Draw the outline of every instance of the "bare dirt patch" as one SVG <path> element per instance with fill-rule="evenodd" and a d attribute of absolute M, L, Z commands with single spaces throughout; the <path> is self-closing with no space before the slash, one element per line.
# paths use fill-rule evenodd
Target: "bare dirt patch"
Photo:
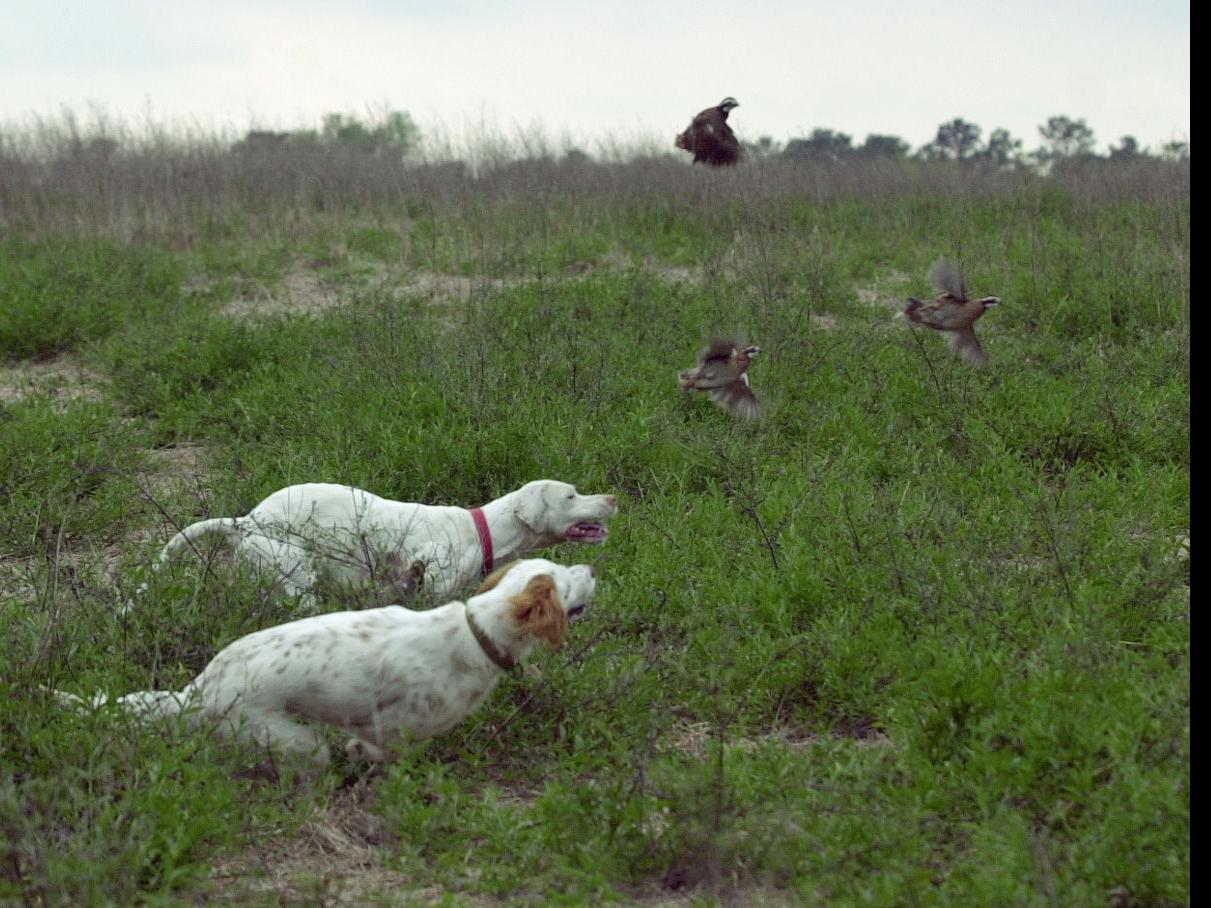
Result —
<path fill-rule="evenodd" d="M 678 906 L 717 904 L 726 908 L 753 908 L 757 906 L 769 908 L 802 904 L 794 894 L 755 884 L 732 886 L 714 891 L 687 887 L 674 892 L 669 889 L 674 880 L 670 880 L 663 883 L 654 882 L 629 887 L 627 904 L 642 906 L 646 908 L 674 908 Z"/>
<path fill-rule="evenodd" d="M 347 287 L 360 287 L 401 298 L 419 298 L 436 307 L 444 307 L 467 302 L 475 298 L 536 282 L 541 279 L 557 281 L 579 281 L 602 272 L 611 273 L 638 267 L 663 280 L 674 283 L 702 284 L 705 279 L 704 268 L 660 265 L 649 260 L 636 262 L 618 253 L 597 261 L 577 261 L 555 274 L 495 277 L 485 274 L 467 275 L 411 269 L 379 262 L 356 262 L 355 275 L 348 278 Z M 222 308 L 221 315 L 235 319 L 253 319 L 285 314 L 298 314 L 315 317 L 342 304 L 342 295 L 337 288 L 312 271 L 300 266 L 289 272 L 279 287 L 271 288 L 250 280 L 239 294 Z M 212 284 L 202 276 L 187 280 L 186 287 L 195 291 L 209 290 Z"/>
<path fill-rule="evenodd" d="M 125 545 L 105 560 L 105 569 L 111 577 L 116 577 L 120 558 L 134 549 L 145 550 L 150 547 L 155 551 L 192 519 L 181 515 L 212 513 L 215 499 L 209 462 L 213 451 L 208 445 L 190 442 L 181 443 L 147 450 L 148 465 L 140 470 L 135 480 L 141 497 L 151 504 L 159 519 L 147 525 L 135 527 L 127 533 Z M 220 560 L 230 550 L 220 546 Z"/>
<path fill-rule="evenodd" d="M 184 442 L 173 445 L 146 451 L 151 463 L 151 468 L 142 474 L 140 486 L 144 492 L 157 500 L 188 490 L 200 493 L 206 490 L 207 460 L 210 452 L 206 445 L 189 442 Z"/>
<path fill-rule="evenodd" d="M 38 598 L 42 585 L 34 568 L 33 560 L 13 557 L 2 557 L 0 561 L 0 589 L 6 598 L 11 597 L 16 600 L 32 601 Z"/>
<path fill-rule="evenodd" d="M 297 267 L 287 274 L 280 288 L 270 289 L 258 284 L 252 284 L 246 291 L 223 307 L 222 314 L 234 319 L 249 319 L 285 314 L 297 314 L 313 317 L 339 305 L 340 299 L 337 293 L 329 287 L 313 272 Z"/>
<path fill-rule="evenodd" d="M 663 280 L 673 283 L 702 284 L 706 275 L 702 268 L 681 266 L 655 265 L 649 264 L 648 269 Z"/>
<path fill-rule="evenodd" d="M 468 301 L 475 296 L 481 296 L 520 285 L 531 279 L 519 278 L 493 278 L 485 276 L 467 276 L 428 272 L 411 274 L 397 284 L 397 292 L 401 295 L 420 297 L 433 305 L 444 306 Z"/>
<path fill-rule="evenodd" d="M 859 302 L 867 305 L 899 311 L 904 303 L 902 289 L 911 280 L 911 276 L 903 272 L 894 270 L 877 278 L 869 284 L 857 284 L 852 288 Z"/>
<path fill-rule="evenodd" d="M 830 740 L 845 739 L 866 746 L 889 746 L 892 742 L 886 734 L 877 728 L 872 720 L 861 718 L 853 721 L 839 723 L 831 734 L 820 735 L 787 728 L 780 728 L 755 736 L 728 737 L 725 742 L 727 746 L 737 747 L 749 752 L 762 745 L 773 744 L 796 750 L 802 750 Z M 706 759 L 708 742 L 716 735 L 711 723 L 676 720 L 671 726 L 664 740 L 674 750 L 700 760 Z"/>
<path fill-rule="evenodd" d="M 261 838 L 214 861 L 206 888 L 198 894 L 197 903 L 247 904 L 360 906 L 370 904 L 421 906 L 448 904 L 487 906 L 543 903 L 543 893 L 524 890 L 505 900 L 461 891 L 448 892 L 438 885 L 421 885 L 413 876 L 389 866 L 397 834 L 373 809 L 373 788 L 361 783 L 334 795 L 328 804 L 317 807 L 296 833 Z M 645 884 L 624 887 L 628 904 L 657 908 L 701 904 L 705 891 L 688 886 L 672 888 L 653 880 Z M 711 894 L 723 905 L 790 905 L 796 900 L 783 891 L 751 883 Z M 520 792 L 517 803 L 528 803 L 534 793 Z"/>
<path fill-rule="evenodd" d="M 123 541 L 98 545 L 76 540 L 65 540 L 61 546 L 49 544 L 46 553 L 34 556 L 0 558 L 0 589 L 20 599 L 35 600 L 55 587 L 72 589 L 81 595 L 108 597 L 116 588 L 119 565 L 134 550 L 155 540 L 157 544 L 177 530 L 164 511 L 164 527 L 154 525 L 133 527 L 126 533 Z M 136 481 L 142 493 L 164 507 L 172 499 L 184 495 L 207 501 L 211 498 L 206 467 L 207 447 L 199 444 L 185 443 L 147 451 L 151 466 L 141 471 Z"/>
<path fill-rule="evenodd" d="M 1190 540 L 1188 534 L 1177 534 L 1174 538 L 1174 546 L 1173 559 L 1190 560 Z"/>
<path fill-rule="evenodd" d="M 316 809 L 295 835 L 278 835 L 252 842 L 245 848 L 216 860 L 210 874 L 210 886 L 224 904 L 261 903 L 268 898 L 273 904 L 355 906 L 370 904 L 442 905 L 447 895 L 440 887 L 419 885 L 409 875 L 388 866 L 388 849 L 395 836 L 382 817 L 372 811 L 369 790 L 361 786 L 335 794 L 330 803 Z M 495 905 L 499 902 L 460 894 L 460 905 Z"/>
<path fill-rule="evenodd" d="M 581 260 L 571 263 L 560 271 L 543 275 L 529 274 L 523 276 L 493 277 L 483 274 L 471 276 L 426 271 L 400 272 L 380 267 L 375 286 L 389 288 L 400 295 L 420 297 L 433 304 L 440 306 L 464 302 L 476 297 L 534 283 L 539 281 L 566 282 L 582 281 L 601 273 L 618 273 L 634 266 L 631 260 L 619 254 L 612 254 L 596 261 Z M 660 277 L 672 281 L 698 281 L 702 277 L 699 270 L 685 268 L 654 266 L 649 262 L 642 266 Z"/>
<path fill-rule="evenodd" d="M 96 401 L 102 398 L 107 381 L 103 375 L 82 365 L 75 356 L 64 353 L 50 360 L 40 361 L 26 361 L 0 368 L 0 402 L 14 402 L 34 396 L 43 396 L 63 404 L 81 400 Z"/>
<path fill-rule="evenodd" d="M 115 589 L 116 568 L 127 549 L 123 544 L 92 545 L 64 541 L 61 546 L 52 544 L 46 552 L 32 556 L 0 558 L 0 594 L 14 600 L 55 602 L 66 592 L 77 601 L 103 602 L 111 598 Z"/>
<path fill-rule="evenodd" d="M 1162 556 L 1164 562 L 1186 561 L 1190 560 L 1190 539 L 1188 533 L 1177 531 L 1159 534 L 1159 538 L 1163 539 L 1166 551 Z M 1153 532 L 1146 530 L 1135 530 L 1128 533 L 1131 538 L 1138 540 L 1151 540 L 1158 536 Z"/>
<path fill-rule="evenodd" d="M 633 270 L 649 273 L 659 279 L 670 283 L 703 284 L 707 278 L 707 270 L 699 266 L 666 265 L 655 261 L 650 257 L 634 258 L 615 250 L 593 261 L 576 261 L 564 267 L 562 277 L 569 280 L 583 279 L 598 274 L 618 274 Z"/>

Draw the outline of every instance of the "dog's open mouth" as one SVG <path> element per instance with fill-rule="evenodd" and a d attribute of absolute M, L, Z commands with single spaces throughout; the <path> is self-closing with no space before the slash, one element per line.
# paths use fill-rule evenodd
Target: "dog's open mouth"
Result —
<path fill-rule="evenodd" d="M 608 530 L 604 524 L 587 522 L 583 522 L 572 525 L 565 533 L 565 539 L 588 542 L 604 542 L 608 536 Z"/>
<path fill-rule="evenodd" d="M 588 605 L 583 603 L 582 604 L 576 605 L 567 610 L 567 616 L 569 621 L 573 621 L 583 616 Z"/>

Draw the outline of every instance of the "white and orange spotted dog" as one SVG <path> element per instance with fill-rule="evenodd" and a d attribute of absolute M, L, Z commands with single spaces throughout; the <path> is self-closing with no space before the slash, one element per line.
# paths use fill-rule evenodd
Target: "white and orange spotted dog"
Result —
<path fill-rule="evenodd" d="M 249 634 L 228 645 L 183 691 L 140 691 L 114 700 L 120 708 L 146 718 L 165 718 L 180 714 L 211 720 L 222 729 L 284 755 L 308 757 L 321 767 L 329 762 L 330 750 L 315 722 L 338 726 L 352 735 L 345 748 L 354 759 L 378 762 L 390 759 L 393 744 L 435 736 L 451 729 L 480 705 L 505 673 L 514 669 L 540 641 L 552 646 L 562 643 L 569 621 L 585 610 L 596 585 L 593 569 L 587 565 L 561 566 L 542 558 L 515 561 L 487 577 L 473 596 L 422 612 L 396 606 L 313 616 Z M 57 698 L 79 708 L 88 704 L 77 696 L 55 690 Z M 104 707 L 109 698 L 98 694 L 91 706 Z"/>

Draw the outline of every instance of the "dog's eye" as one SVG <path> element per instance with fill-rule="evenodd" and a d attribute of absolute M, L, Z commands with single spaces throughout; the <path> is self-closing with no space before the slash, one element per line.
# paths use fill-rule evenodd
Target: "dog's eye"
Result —
<path fill-rule="evenodd" d="M 570 493 L 566 496 L 568 500 L 570 500 L 574 499 L 575 495 L 575 493 Z"/>

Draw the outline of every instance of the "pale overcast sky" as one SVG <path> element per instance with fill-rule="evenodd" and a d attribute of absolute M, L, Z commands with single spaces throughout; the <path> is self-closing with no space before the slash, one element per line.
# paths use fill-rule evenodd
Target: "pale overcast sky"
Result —
<path fill-rule="evenodd" d="M 538 123 L 549 136 L 586 140 L 614 131 L 627 140 L 649 137 L 670 143 L 692 114 L 730 94 L 741 103 L 729 120 L 741 138 L 792 138 L 822 126 L 851 134 L 859 144 L 869 132 L 900 135 L 915 147 L 933 138 L 939 124 L 960 116 L 989 131 L 1002 126 L 1035 149 L 1041 122 L 1056 114 L 1085 118 L 1102 149 L 1129 133 L 1148 147 L 1190 138 L 1190 6 L 1171 0 L 803 0 L 734 0 L 600 0 L 596 3 L 459 0 L 51 0 L 41 3 L 0 0 L 0 123 L 17 124 L 72 108 L 86 120 L 93 106 L 124 120 L 184 123 L 233 131 L 315 125 L 326 111 L 408 110 L 425 130 L 457 134 L 485 123 L 507 135 Z"/>

